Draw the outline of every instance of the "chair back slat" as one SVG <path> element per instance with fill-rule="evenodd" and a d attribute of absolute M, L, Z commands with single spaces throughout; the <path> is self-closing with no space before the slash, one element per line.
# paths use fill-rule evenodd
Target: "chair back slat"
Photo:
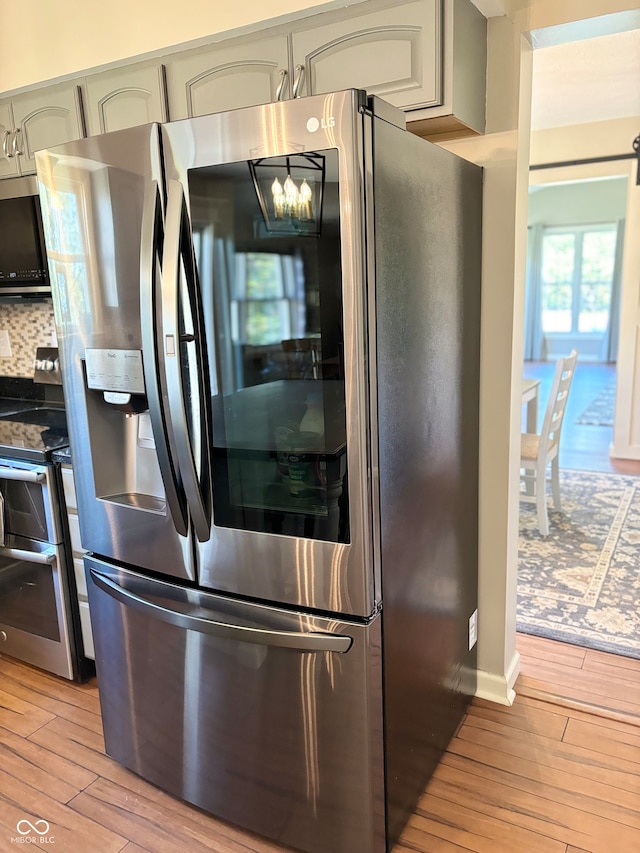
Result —
<path fill-rule="evenodd" d="M 573 350 L 569 356 L 558 360 L 544 418 L 540 435 L 540 453 L 545 455 L 551 450 L 559 445 L 561 431 L 570 389 L 574 374 L 577 358 L 577 351 Z"/>

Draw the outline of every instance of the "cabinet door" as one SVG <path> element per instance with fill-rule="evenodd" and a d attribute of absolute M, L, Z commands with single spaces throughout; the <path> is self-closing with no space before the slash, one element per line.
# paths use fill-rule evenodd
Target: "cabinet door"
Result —
<path fill-rule="evenodd" d="M 13 126 L 10 103 L 6 102 L 0 105 L 0 178 L 15 176 L 19 174 L 17 160 L 12 151 L 13 137 Z"/>
<path fill-rule="evenodd" d="M 310 95 L 342 90 L 348 88 L 363 88 L 370 94 L 378 95 L 399 108 L 408 109 L 437 105 L 442 102 L 442 0 L 418 0 L 413 2 L 340 20 L 293 33 L 293 57 L 297 82 L 303 76 L 297 87 L 296 95 Z"/>
<path fill-rule="evenodd" d="M 167 84 L 170 116 L 172 120 L 235 109 L 287 98 L 289 93 L 288 68 L 288 35 L 279 35 L 250 41 L 236 42 L 228 46 L 217 46 L 176 56 L 167 63 Z"/>
<path fill-rule="evenodd" d="M 164 78 L 164 66 L 155 64 L 149 66 L 121 68 L 87 77 L 85 81 L 87 130 L 90 136 L 153 122 L 163 122 L 168 119 Z"/>
<path fill-rule="evenodd" d="M 18 133 L 19 167 L 22 174 L 35 173 L 34 152 L 40 149 L 52 147 L 84 136 L 84 126 L 78 86 L 72 85 L 64 85 L 37 90 L 17 97 L 12 100 L 12 106 L 15 126 Z"/>

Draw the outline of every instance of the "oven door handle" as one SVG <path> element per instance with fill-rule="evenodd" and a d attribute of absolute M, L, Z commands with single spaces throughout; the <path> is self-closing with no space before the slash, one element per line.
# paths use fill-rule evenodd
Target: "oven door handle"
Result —
<path fill-rule="evenodd" d="M 21 561 L 46 565 L 51 565 L 56 562 L 56 555 L 55 550 L 50 550 L 43 552 L 36 552 L 15 548 L 11 548 L 0 546 L 0 558 L 13 558 Z"/>
<path fill-rule="evenodd" d="M 39 471 L 26 470 L 0 466 L 0 479 L 26 482 L 31 483 L 40 483 L 46 480 L 46 473 Z"/>
<path fill-rule="evenodd" d="M 195 606 L 193 615 L 187 612 L 176 611 L 160 605 L 122 587 L 109 578 L 91 568 L 89 572 L 95 585 L 107 594 L 124 605 L 137 610 L 147 616 L 186 630 L 191 630 L 225 639 L 262 645 L 288 648 L 297 651 L 347 653 L 352 645 L 353 641 L 351 636 L 319 632 L 304 632 L 282 630 L 266 627 L 243 626 L 202 616 L 202 608 Z"/>

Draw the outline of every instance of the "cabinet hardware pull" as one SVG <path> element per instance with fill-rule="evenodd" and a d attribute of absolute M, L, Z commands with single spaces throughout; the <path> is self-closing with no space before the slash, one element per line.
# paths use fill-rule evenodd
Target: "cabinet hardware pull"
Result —
<path fill-rule="evenodd" d="M 21 128 L 17 128 L 14 132 L 12 145 L 13 155 L 21 155 L 25 154 L 19 145 L 18 141 L 20 138 Z"/>
<path fill-rule="evenodd" d="M 10 152 L 9 145 L 9 139 L 11 135 L 11 131 L 5 130 L 3 137 L 2 148 L 4 155 L 9 159 L 13 158 L 13 154 Z"/>
<path fill-rule="evenodd" d="M 305 73 L 305 66 L 300 64 L 296 66 L 296 75 L 294 79 L 293 89 L 292 93 L 292 97 L 295 98 L 299 97 L 300 88 L 304 79 Z"/>
<path fill-rule="evenodd" d="M 286 69 L 280 69 L 279 73 L 280 77 L 280 81 L 277 87 L 275 94 L 275 100 L 279 101 L 283 100 L 283 96 L 286 82 L 287 81 L 288 73 Z"/>

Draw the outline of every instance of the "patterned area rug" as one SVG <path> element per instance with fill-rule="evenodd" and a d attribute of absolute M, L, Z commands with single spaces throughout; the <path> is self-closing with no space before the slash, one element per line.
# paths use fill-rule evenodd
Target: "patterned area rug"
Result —
<path fill-rule="evenodd" d="M 576 421 L 576 424 L 602 426 L 614 426 L 614 415 L 616 391 L 616 383 L 612 382 L 603 388 Z"/>
<path fill-rule="evenodd" d="M 517 625 L 519 631 L 640 659 L 640 477 L 566 470 L 561 472 L 562 511 L 556 512 L 549 497 L 550 534 L 545 538 L 538 532 L 535 505 L 520 503 L 520 530 Z"/>

